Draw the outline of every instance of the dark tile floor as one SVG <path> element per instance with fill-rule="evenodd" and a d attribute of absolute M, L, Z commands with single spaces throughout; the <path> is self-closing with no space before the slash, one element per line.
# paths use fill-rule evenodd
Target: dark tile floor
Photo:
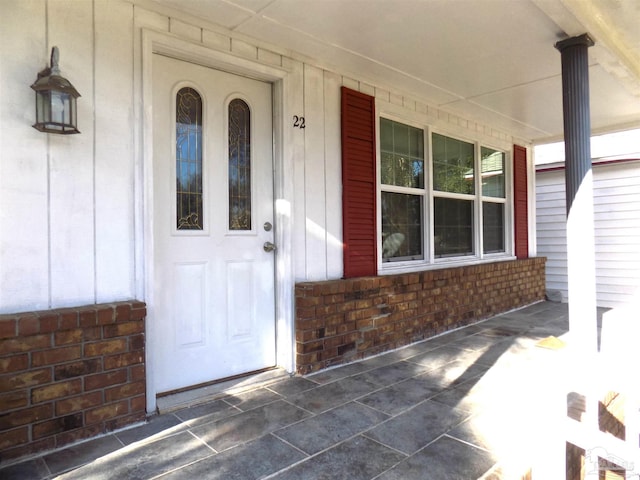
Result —
<path fill-rule="evenodd" d="M 246 392 L 150 418 L 150 422 L 1 469 L 0 479 L 79 479 L 267 479 L 435 480 L 516 478 L 528 470 L 541 437 L 549 428 L 542 398 L 560 352 L 536 346 L 543 337 L 564 335 L 568 328 L 567 305 L 543 302 L 463 329 L 386 354 L 305 377 L 288 378 Z"/>

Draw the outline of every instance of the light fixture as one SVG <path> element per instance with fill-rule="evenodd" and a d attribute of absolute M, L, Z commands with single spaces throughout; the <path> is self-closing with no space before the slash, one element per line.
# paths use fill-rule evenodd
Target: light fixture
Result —
<path fill-rule="evenodd" d="M 50 67 L 39 72 L 37 80 L 31 87 L 36 93 L 36 123 L 32 126 L 42 132 L 65 134 L 71 134 L 80 133 L 77 127 L 77 109 L 76 100 L 80 95 L 70 82 L 60 75 L 58 64 L 59 58 L 59 50 L 55 45 L 52 49 Z"/>

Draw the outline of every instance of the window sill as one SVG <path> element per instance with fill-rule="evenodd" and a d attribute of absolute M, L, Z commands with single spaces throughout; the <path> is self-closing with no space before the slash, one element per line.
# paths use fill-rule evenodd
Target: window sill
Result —
<path fill-rule="evenodd" d="M 434 263 L 418 262 L 387 262 L 378 265 L 378 275 L 390 275 L 423 271 L 433 270 L 456 267 L 477 265 L 505 261 L 511 261 L 516 259 L 515 255 L 501 254 L 495 254 L 493 255 L 488 255 L 481 259 L 476 257 L 461 257 L 441 259 L 437 259 Z"/>

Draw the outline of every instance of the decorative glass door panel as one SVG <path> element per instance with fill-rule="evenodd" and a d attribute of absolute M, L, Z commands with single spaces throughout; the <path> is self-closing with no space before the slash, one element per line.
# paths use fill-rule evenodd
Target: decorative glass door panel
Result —
<path fill-rule="evenodd" d="M 176 96 L 176 190 L 177 230 L 203 230 L 203 213 L 202 140 L 202 100 L 197 91 L 191 88 L 186 87 L 179 90 Z"/>
<path fill-rule="evenodd" d="M 251 230 L 251 113 L 248 104 L 240 99 L 234 99 L 229 103 L 228 114 L 229 177 L 229 230 Z"/>

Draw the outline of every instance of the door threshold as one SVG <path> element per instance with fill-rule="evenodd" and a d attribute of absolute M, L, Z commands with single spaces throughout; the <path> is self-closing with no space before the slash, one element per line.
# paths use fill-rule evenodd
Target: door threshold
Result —
<path fill-rule="evenodd" d="M 239 394 L 254 389 L 266 386 L 289 377 L 291 375 L 280 366 L 256 373 L 254 372 L 245 375 L 237 376 L 222 380 L 202 386 L 195 386 L 194 388 L 172 392 L 156 397 L 157 413 L 162 414 L 185 408 L 194 406 L 209 402 L 226 396 Z"/>

